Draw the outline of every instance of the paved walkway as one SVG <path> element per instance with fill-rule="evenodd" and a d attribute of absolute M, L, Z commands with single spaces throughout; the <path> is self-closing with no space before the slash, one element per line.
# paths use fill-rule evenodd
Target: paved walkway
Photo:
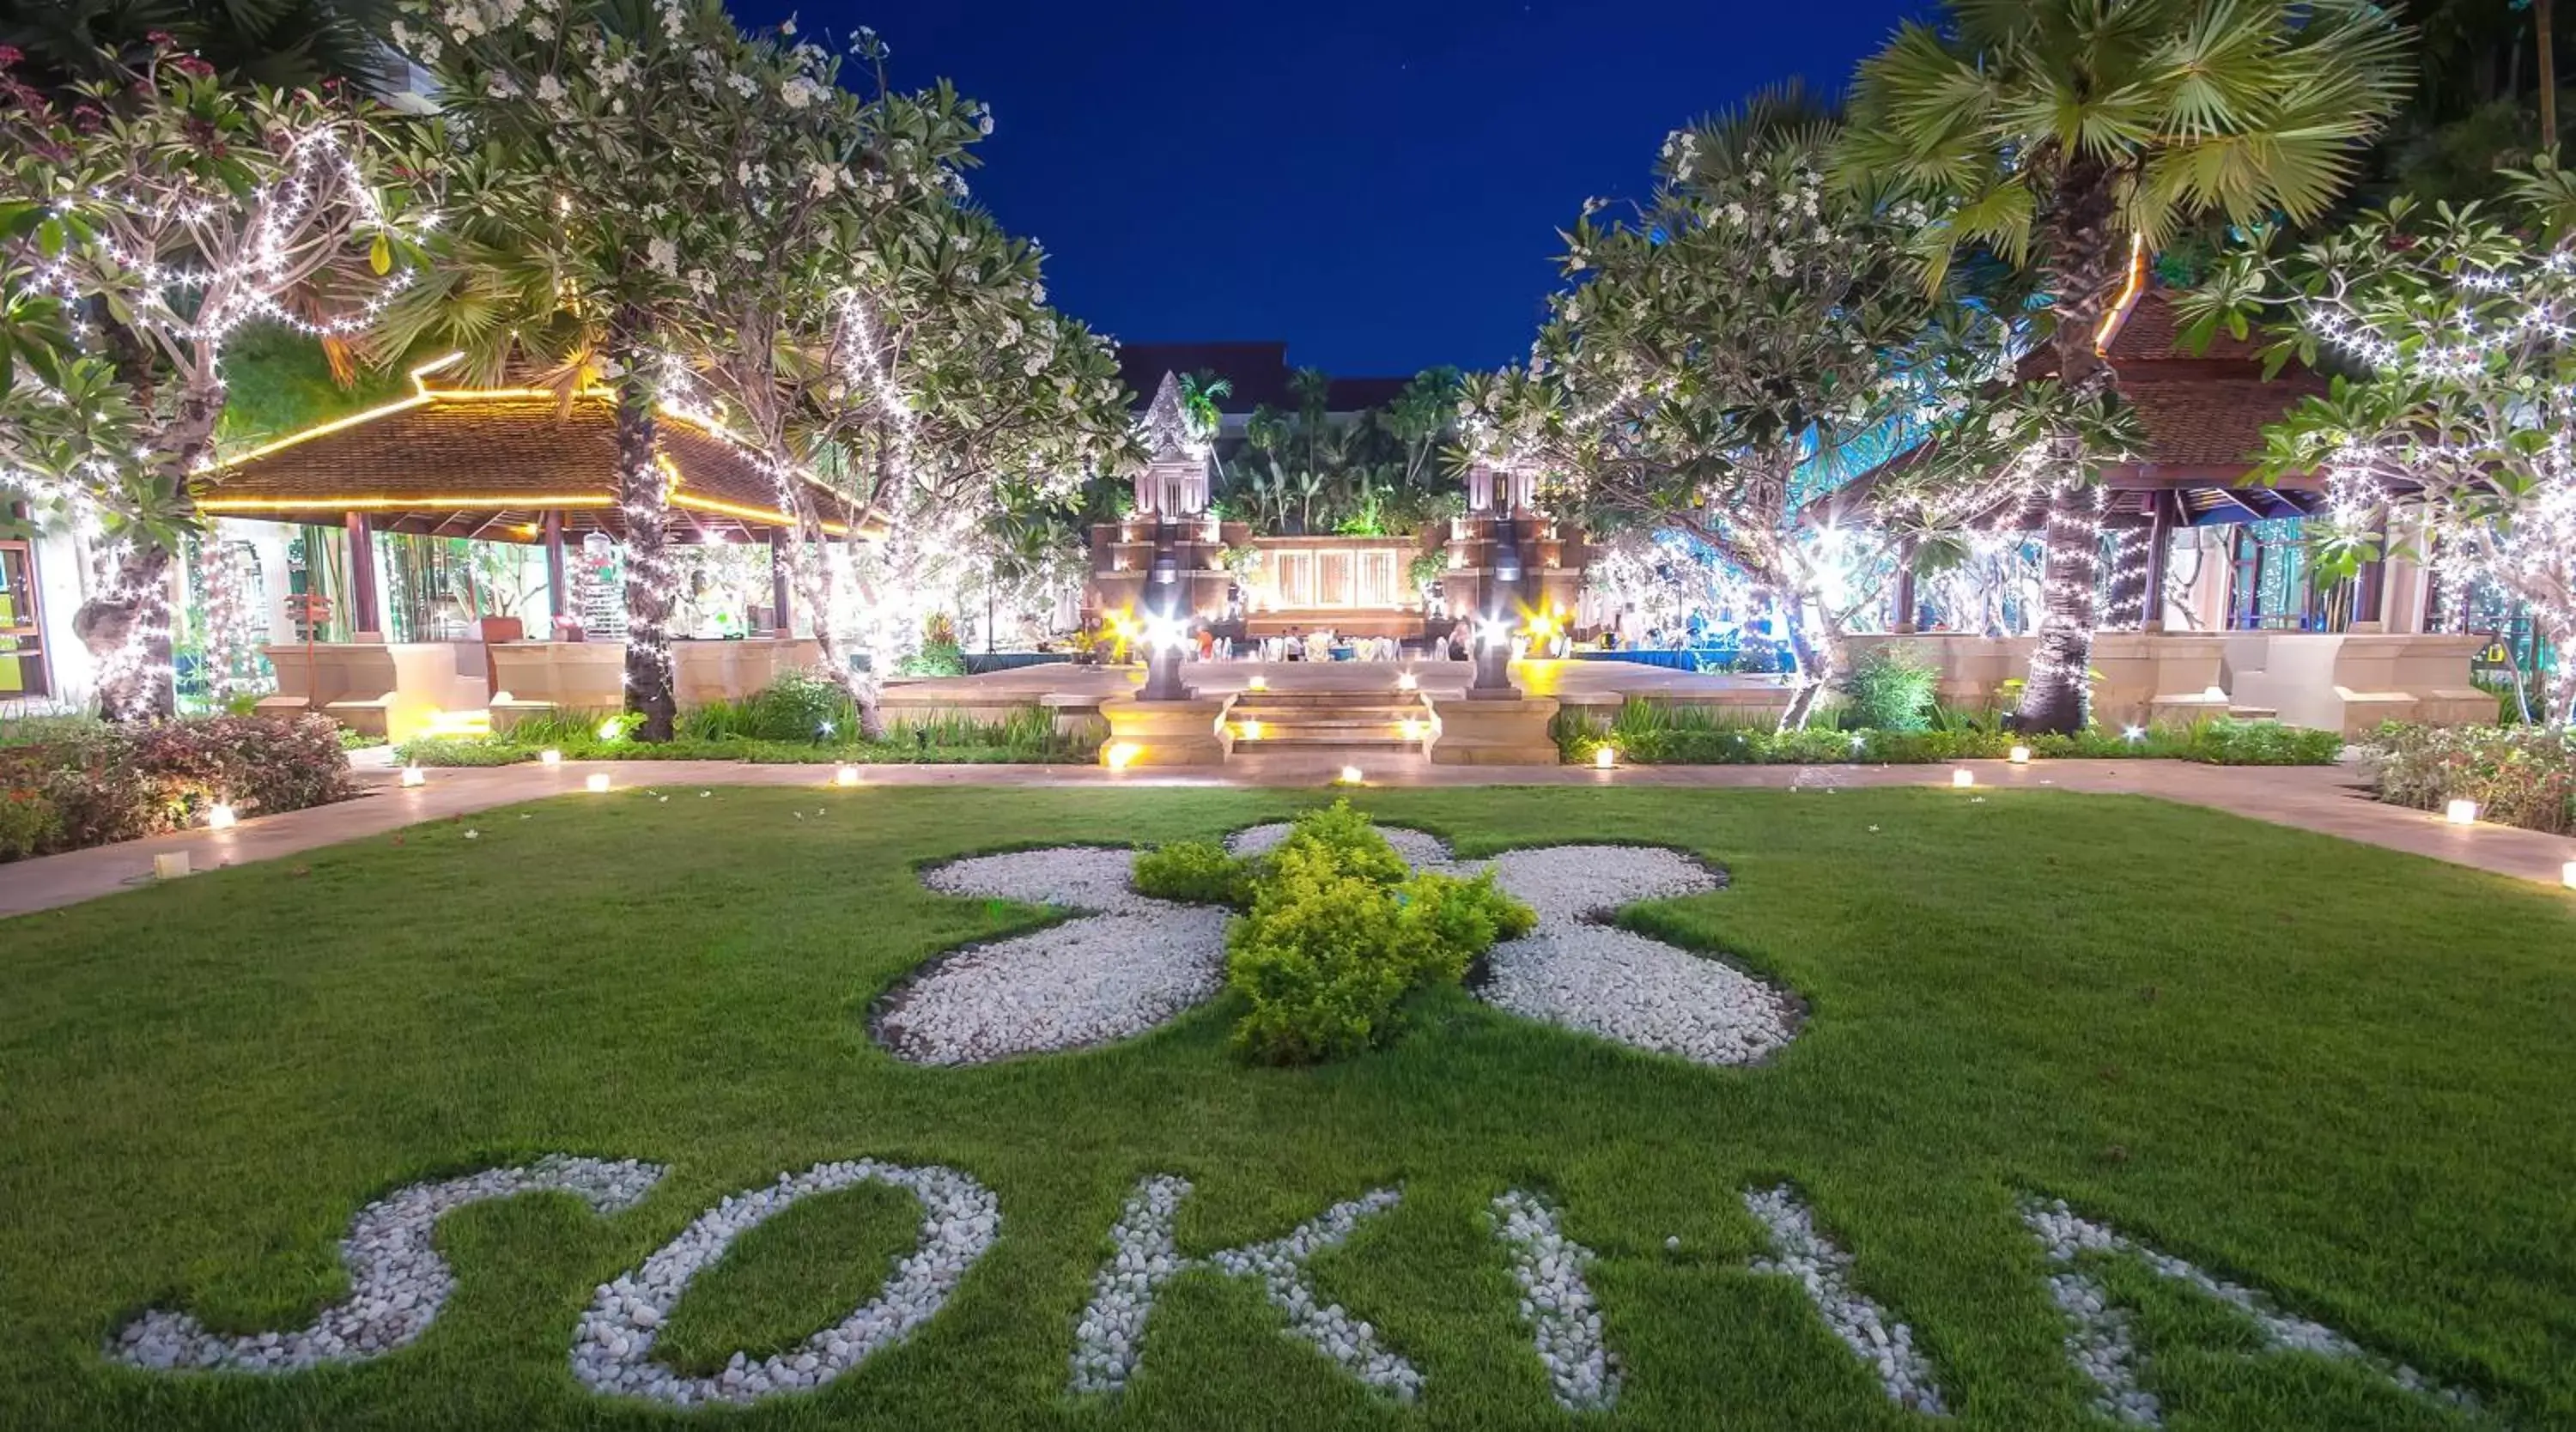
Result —
<path fill-rule="evenodd" d="M 2054 760 L 2020 768 L 1996 761 L 1924 766 L 1815 766 L 1634 767 L 1612 772 L 1565 766 L 1467 768 L 1433 765 L 1414 755 L 1370 757 L 1362 774 L 1373 787 L 1442 787 L 1497 785 L 1783 789 L 1795 785 L 1881 786 L 1946 785 L 1964 767 L 1986 788 L 2052 787 L 2073 792 L 2152 796 L 2329 834 L 2555 886 L 2576 854 L 2576 840 L 2496 825 L 2452 826 L 2435 816 L 2367 800 L 2348 767 L 2219 767 L 2169 760 Z M 580 792 L 592 771 L 605 771 L 618 786 L 821 786 L 832 779 L 831 767 L 676 761 L 583 763 L 432 771 L 424 787 L 402 789 L 389 769 L 357 773 L 370 794 L 357 800 L 243 822 L 227 832 L 196 830 L 0 866 L 0 917 L 69 905 L 150 880 L 155 854 L 185 851 L 197 871 L 272 858 L 530 799 Z M 1238 759 L 1222 769 L 1112 773 L 1092 766 L 866 766 L 866 783 L 885 786 L 1138 787 L 1313 787 L 1329 783 L 1342 769 L 1342 755 L 1282 754 Z"/>

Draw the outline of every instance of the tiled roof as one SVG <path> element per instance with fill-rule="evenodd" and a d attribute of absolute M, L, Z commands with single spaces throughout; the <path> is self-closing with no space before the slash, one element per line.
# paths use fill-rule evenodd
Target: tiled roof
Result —
<path fill-rule="evenodd" d="M 414 398 L 267 445 L 221 467 L 199 491 L 201 505 L 217 514 L 337 524 L 349 510 L 365 510 L 385 529 L 529 541 L 545 511 L 563 512 L 567 531 L 622 533 L 622 517 L 615 499 L 617 462 L 613 405 L 603 396 L 584 394 L 564 404 L 554 397 L 429 390 Z M 724 438 L 667 413 L 659 421 L 660 449 L 678 477 L 672 492 L 677 538 L 762 535 L 780 523 L 778 494 L 770 478 Z M 840 499 L 828 496 L 823 510 L 836 511 Z"/>

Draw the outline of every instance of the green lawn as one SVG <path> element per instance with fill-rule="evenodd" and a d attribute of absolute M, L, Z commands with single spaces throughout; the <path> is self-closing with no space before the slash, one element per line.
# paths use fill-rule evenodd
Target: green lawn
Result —
<path fill-rule="evenodd" d="M 1739 1190 L 1793 1179 L 1874 1298 L 1913 1326 L 1962 1428 L 2043 1429 L 2094 1424 L 2015 1199 L 2046 1194 L 2484 1399 L 2486 1425 L 2576 1426 L 2576 899 L 2434 863 L 2151 801 L 2030 792 L 1371 791 L 1361 805 L 1484 854 L 1502 845 L 1625 839 L 1687 846 L 1730 870 L 1731 890 L 1630 912 L 1638 929 L 1739 959 L 1809 1002 L 1806 1031 L 1768 1068 L 1714 1071 L 1541 1029 L 1447 994 L 1388 1052 L 1317 1072 L 1245 1068 L 1227 1054 L 1224 1003 L 1115 1048 L 957 1071 L 897 1065 L 865 1033 L 875 995 L 942 948 L 1041 922 L 1036 910 L 924 893 L 915 863 L 997 846 L 1208 835 L 1290 810 L 1288 794 L 1125 791 L 686 791 L 544 802 L 0 924 L 0 1427 L 820 1427 L 1561 1427 L 1481 1211 L 1506 1186 L 1546 1189 L 1599 1259 L 1591 1278 L 1627 1379 L 1614 1426 L 1888 1428 L 1908 1425 L 1788 1282 L 1744 1271 L 1761 1244 Z M 596 1284 L 634 1266 L 720 1196 L 828 1158 L 953 1164 L 1000 1195 L 1002 1236 L 936 1321 L 822 1392 L 735 1412 L 679 1414 L 589 1396 L 568 1371 L 571 1329 Z M 226 1331 L 298 1327 L 346 1288 L 334 1245 L 357 1206 L 405 1184 L 557 1151 L 668 1162 L 671 1174 L 634 1212 L 601 1220 L 560 1196 L 471 1206 L 442 1225 L 459 1290 L 422 1341 L 376 1363 L 278 1378 L 143 1374 L 109 1365 L 101 1341 L 145 1306 L 181 1305 Z M 1400 1181 L 1405 1201 L 1317 1263 L 1317 1281 L 1426 1375 L 1417 1407 L 1382 1402 L 1295 1341 L 1252 1284 L 1196 1272 L 1165 1291 L 1138 1380 L 1108 1407 L 1065 1397 L 1073 1325 L 1123 1199 L 1148 1172 L 1193 1179 L 1179 1228 L 1184 1253 L 1272 1238 L 1336 1200 Z M 865 1187 L 808 1202 L 749 1237 L 683 1301 L 663 1348 L 682 1367 L 791 1343 L 867 1296 L 916 1215 L 892 1190 Z M 2123 1268 L 2171 1427 L 2465 1427 L 2346 1363 L 2262 1355 L 2238 1318 Z"/>

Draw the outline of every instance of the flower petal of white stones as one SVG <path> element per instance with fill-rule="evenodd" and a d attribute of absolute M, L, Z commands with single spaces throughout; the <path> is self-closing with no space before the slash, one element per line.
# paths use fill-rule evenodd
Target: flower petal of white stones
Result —
<path fill-rule="evenodd" d="M 1419 1394 L 1423 1378 L 1408 1361 L 1381 1346 L 1371 1325 L 1353 1318 L 1338 1304 L 1319 1303 L 1304 1266 L 1317 1252 L 1345 1243 L 1361 1219 L 1397 1205 L 1400 1191 L 1382 1188 L 1333 1206 L 1280 1239 L 1192 1259 L 1177 1255 L 1172 1224 L 1191 1185 L 1175 1175 L 1156 1175 L 1139 1182 L 1112 1234 L 1113 1254 L 1095 1278 L 1093 1296 L 1077 1323 L 1069 1390 L 1077 1395 L 1119 1392 L 1142 1362 L 1146 1326 L 1160 1286 L 1172 1276 L 1203 1266 L 1233 1276 L 1259 1276 L 1269 1300 L 1287 1314 L 1291 1331 L 1363 1383 L 1409 1402 Z"/>
<path fill-rule="evenodd" d="M 352 1293 L 300 1331 L 232 1336 L 211 1333 L 190 1313 L 155 1309 L 126 1325 L 105 1350 L 116 1361 L 153 1370 L 198 1368 L 264 1373 L 292 1372 L 324 1363 L 358 1362 L 380 1357 L 417 1339 L 432 1324 L 455 1285 L 455 1276 L 433 1245 L 434 1228 L 444 1213 L 467 1204 L 537 1192 L 574 1193 L 603 1216 L 631 1208 L 657 1183 L 665 1169 L 638 1161 L 549 1156 L 529 1166 L 491 1170 L 458 1179 L 412 1185 L 360 1209 L 340 1247 Z"/>
<path fill-rule="evenodd" d="M 1540 1195 L 1509 1189 L 1494 1200 L 1492 1210 L 1495 1234 L 1511 1253 L 1513 1275 L 1522 1291 L 1518 1312 L 1532 1329 L 1535 1350 L 1546 1370 L 1556 1402 L 1572 1411 L 1606 1410 L 1616 1402 L 1621 1379 L 1617 1359 L 1607 1351 L 1599 1310 L 1584 1271 L 1595 1258 L 1591 1250 L 1563 1236 L 1555 1208 Z"/>
<path fill-rule="evenodd" d="M 1144 898 L 1129 887 L 1134 853 L 1123 849 L 1064 847 L 964 859 L 923 871 L 922 880 L 932 890 L 1058 906 L 1080 913 L 1055 927 L 943 955 L 891 997 L 875 1021 L 875 1034 L 896 1056 L 916 1063 L 958 1065 L 1106 1043 L 1145 1032 L 1214 997 L 1223 988 L 1226 911 Z M 1757 1063 L 1796 1037 L 1799 1014 L 1785 994 L 1734 967 L 1601 922 L 1627 903 L 1718 890 L 1722 877 L 1687 855 L 1660 847 L 1562 846 L 1507 852 L 1488 861 L 1460 862 L 1439 837 L 1398 827 L 1379 828 L 1410 866 L 1466 878 L 1490 868 L 1502 888 L 1529 904 L 1540 918 L 1533 933 L 1490 950 L 1479 999 L 1543 1022 L 1715 1066 Z M 1273 822 L 1234 833 L 1226 847 L 1240 856 L 1274 850 L 1292 827 Z"/>
<path fill-rule="evenodd" d="M 2105 1287 L 2075 1261 L 2082 1254 L 2129 1257 L 2161 1276 L 2236 1308 L 2253 1322 L 2272 1352 L 2306 1352 L 2368 1366 L 2404 1390 L 2452 1407 L 2474 1408 L 2477 1400 L 2469 1392 L 2441 1387 L 2409 1367 L 2373 1355 L 2333 1328 L 2278 1311 L 2261 1292 L 2219 1279 L 2186 1261 L 2135 1242 L 2111 1228 L 2076 1215 L 2064 1201 L 2033 1201 L 2023 1204 L 2023 1220 L 2039 1240 L 2052 1268 L 2049 1291 L 2071 1324 L 2065 1343 L 2071 1359 L 2096 1388 L 2094 1407 L 2106 1417 L 2135 1426 L 2162 1427 L 2159 1401 L 2138 1384 L 2148 1360 L 2133 1338 L 2128 1313 L 2111 1305 Z"/>
<path fill-rule="evenodd" d="M 901 1166 L 862 1160 L 819 1164 L 798 1175 L 781 1174 L 776 1184 L 725 1197 L 637 1268 L 602 1286 L 577 1325 L 570 1359 L 575 1378 L 596 1392 L 639 1397 L 679 1406 L 743 1403 L 824 1386 L 886 1346 L 897 1344 L 938 1313 L 968 1270 L 986 1253 L 997 1235 L 1000 1218 L 996 1197 L 973 1177 L 941 1166 Z M 865 1182 L 875 1181 L 911 1191 L 925 1209 L 920 1244 L 894 1267 L 877 1297 L 790 1351 L 753 1362 L 737 1351 L 720 1373 L 703 1377 L 683 1375 L 650 1360 L 659 1329 L 697 1275 L 718 1261 L 738 1237 L 803 1199 Z"/>
<path fill-rule="evenodd" d="M 1795 1038 L 1799 1018 L 1793 1003 L 1772 986 L 1722 962 L 1599 922 L 1628 903 L 1722 889 L 1722 878 L 1686 854 L 1659 847 L 1571 845 L 1509 851 L 1486 861 L 1456 861 L 1444 842 L 1421 832 L 1380 828 L 1413 868 L 1467 878 L 1490 868 L 1501 888 L 1530 905 L 1540 919 L 1530 936 L 1497 944 L 1486 956 L 1487 979 L 1475 994 L 1489 1004 L 1550 1024 L 1715 1066 L 1758 1063 Z M 1236 854 L 1255 854 L 1276 847 L 1291 827 L 1273 823 L 1241 831 L 1227 843 Z"/>
<path fill-rule="evenodd" d="M 1145 1032 L 1212 998 L 1223 985 L 1225 910 L 1148 899 L 1128 889 L 1133 851 L 1062 848 L 971 858 L 923 872 L 923 884 L 946 893 L 980 895 L 1090 912 L 1044 930 L 945 954 L 897 994 L 875 1023 L 879 1039 L 901 1059 L 936 1065 L 959 1065 L 1109 1042 Z"/>
<path fill-rule="evenodd" d="M 1947 1415 L 1929 1363 L 1914 1346 L 1909 1326 L 1890 1317 L 1882 1306 L 1851 1288 L 1851 1256 L 1818 1233 L 1810 1211 L 1786 1184 L 1768 1191 L 1745 1191 L 1744 1205 L 1767 1230 L 1774 1256 L 1754 1259 L 1753 1271 L 1794 1278 L 1831 1329 L 1878 1378 L 1889 1398 L 1902 1406 L 1936 1416 Z"/>

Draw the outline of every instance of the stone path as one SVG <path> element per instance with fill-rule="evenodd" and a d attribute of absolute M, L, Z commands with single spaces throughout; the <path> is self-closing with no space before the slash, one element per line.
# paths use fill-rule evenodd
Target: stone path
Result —
<path fill-rule="evenodd" d="M 1372 759 L 1363 769 L 1369 785 L 1390 787 L 1539 786 L 1753 789 L 1947 785 L 1954 769 L 1972 769 L 1981 788 L 2049 787 L 2082 793 L 2148 795 L 2372 844 L 2554 886 L 2576 853 L 2576 840 L 2494 825 L 2450 826 L 2437 815 L 2378 804 L 2361 795 L 2350 767 L 2216 767 L 2176 761 L 2055 760 L 2018 768 L 1998 761 L 1924 766 L 1635 767 L 1612 772 L 1566 766 L 1470 768 L 1433 766 L 1417 756 Z M 676 761 L 433 770 L 425 787 L 401 789 L 390 771 L 359 771 L 368 796 L 326 807 L 245 821 L 228 832 L 193 831 L 0 865 L 0 917 L 56 908 L 149 882 L 155 854 L 185 850 L 198 871 L 288 855 L 429 821 L 558 794 L 578 794 L 591 771 L 606 771 L 619 786 L 825 786 L 832 767 Z M 872 766 L 863 768 L 867 785 L 1053 787 L 1317 787 L 1339 773 L 1344 756 L 1320 753 L 1243 758 L 1202 773 L 1171 769 L 1114 773 L 1092 766 Z"/>

